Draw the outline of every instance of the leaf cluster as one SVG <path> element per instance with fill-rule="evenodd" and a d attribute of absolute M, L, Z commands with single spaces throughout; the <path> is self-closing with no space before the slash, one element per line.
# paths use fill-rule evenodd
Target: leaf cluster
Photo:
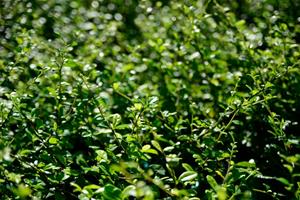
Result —
<path fill-rule="evenodd" d="M 299 2 L 295 0 L 285 1 L 228 1 L 209 0 L 189 1 L 185 0 L 171 1 L 67 0 L 22 0 L 0 2 L 0 199 L 101 199 L 105 200 L 128 199 L 185 199 L 189 200 L 206 199 L 300 199 L 300 141 L 299 137 L 300 91 L 300 75 L 299 65 L 300 49 Z"/>

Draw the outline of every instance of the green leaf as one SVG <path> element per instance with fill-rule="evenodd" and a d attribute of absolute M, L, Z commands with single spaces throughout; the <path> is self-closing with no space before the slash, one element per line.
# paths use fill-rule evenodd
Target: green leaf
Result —
<path fill-rule="evenodd" d="M 255 168 L 256 166 L 257 165 L 253 162 L 241 161 L 243 162 L 239 162 L 235 164 L 237 167 L 251 168 Z"/>
<path fill-rule="evenodd" d="M 142 152 L 147 153 L 154 154 L 158 155 L 158 152 L 154 149 L 142 149 Z"/>
<path fill-rule="evenodd" d="M 150 149 L 152 147 L 148 144 L 147 144 L 142 147 L 142 151 L 144 151 Z"/>
<path fill-rule="evenodd" d="M 267 82 L 265 85 L 265 87 L 266 89 L 274 86 L 271 82 Z"/>
<path fill-rule="evenodd" d="M 245 27 L 245 22 L 246 24 L 245 20 L 240 20 L 236 22 L 235 25 L 238 29 L 242 29 L 242 31 Z"/>
<path fill-rule="evenodd" d="M 173 146 L 169 146 L 167 147 L 166 147 L 162 150 L 165 152 L 170 152 L 175 148 Z"/>
<path fill-rule="evenodd" d="M 28 187 L 22 184 L 19 184 L 17 188 L 13 190 L 15 194 L 23 199 L 27 197 L 31 194 L 32 190 Z"/>
<path fill-rule="evenodd" d="M 130 185 L 125 188 L 124 189 L 121 194 L 121 198 L 124 199 L 128 198 L 130 196 L 136 196 L 136 187 L 134 185 Z"/>
<path fill-rule="evenodd" d="M 113 83 L 113 88 L 114 90 L 118 90 L 119 86 L 119 83 L 115 82 L 117 83 Z"/>
<path fill-rule="evenodd" d="M 97 154 L 96 160 L 100 162 L 107 162 L 108 160 L 107 152 L 103 150 L 96 150 L 96 154 Z"/>
<path fill-rule="evenodd" d="M 224 187 L 217 187 L 217 192 L 218 200 L 226 200 L 227 196 L 226 188 Z"/>
<path fill-rule="evenodd" d="M 163 151 L 160 145 L 157 141 L 153 140 L 152 139 L 151 143 L 155 148 L 161 152 L 163 152 Z"/>
<path fill-rule="evenodd" d="M 179 176 L 178 180 L 183 182 L 188 181 L 195 179 L 198 175 L 196 172 L 192 171 L 187 171 L 183 173 Z"/>
<path fill-rule="evenodd" d="M 122 191 L 118 188 L 115 186 L 111 184 L 106 184 L 108 185 L 105 185 L 103 193 L 102 193 L 105 199 L 110 200 L 121 200 L 121 193 Z"/>
<path fill-rule="evenodd" d="M 291 184 L 288 180 L 282 177 L 278 177 L 280 178 L 276 178 L 276 180 L 288 186 Z"/>
<path fill-rule="evenodd" d="M 143 151 L 145 153 L 158 155 L 158 152 L 154 149 L 151 149 Z"/>
<path fill-rule="evenodd" d="M 52 136 L 49 140 L 49 143 L 52 144 L 57 144 L 59 140 L 57 138 L 53 137 Z"/>
<path fill-rule="evenodd" d="M 71 182 L 70 185 L 72 185 L 72 186 L 76 188 L 72 191 L 75 192 L 81 192 L 82 190 L 80 186 L 74 182 Z"/>
<path fill-rule="evenodd" d="M 143 107 L 143 104 L 139 103 L 136 103 L 135 102 L 134 107 L 137 111 L 141 111 Z"/>
<path fill-rule="evenodd" d="M 93 189 L 91 190 L 102 188 L 100 186 L 93 184 L 89 185 L 88 185 L 83 188 L 84 189 L 88 190 L 91 189 Z"/>
<path fill-rule="evenodd" d="M 217 191 L 218 187 L 218 185 L 216 181 L 212 176 L 208 175 L 207 174 L 206 179 L 211 187 L 216 191 Z"/>
<path fill-rule="evenodd" d="M 130 129 L 131 125 L 129 124 L 121 124 L 117 126 L 114 128 L 118 130 Z"/>
<path fill-rule="evenodd" d="M 9 173 L 6 175 L 8 179 L 9 180 L 18 184 L 20 183 L 22 179 L 22 175 L 13 173 L 12 171 L 11 173 Z"/>
<path fill-rule="evenodd" d="M 105 134 L 113 133 L 112 132 L 112 130 L 111 129 L 101 128 L 97 130 L 98 131 L 94 133 L 94 135 Z"/>
<path fill-rule="evenodd" d="M 38 129 L 42 127 L 43 125 L 43 121 L 41 119 L 37 118 L 36 121 L 36 128 Z"/>
<path fill-rule="evenodd" d="M 188 164 L 186 163 L 182 163 L 183 168 L 187 170 L 188 171 L 194 171 L 192 167 Z"/>
<path fill-rule="evenodd" d="M 153 96 L 155 97 L 151 97 L 149 103 L 149 105 L 152 105 L 157 103 L 159 99 L 157 98 L 159 97 Z"/>

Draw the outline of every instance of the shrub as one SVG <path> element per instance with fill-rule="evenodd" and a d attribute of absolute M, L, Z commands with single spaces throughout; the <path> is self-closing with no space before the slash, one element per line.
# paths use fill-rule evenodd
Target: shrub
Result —
<path fill-rule="evenodd" d="M 300 93 L 299 48 L 300 29 L 298 12 L 300 5 L 298 1 L 219 1 L 215 0 L 199 1 L 134 1 L 90 1 L 52 0 L 46 1 L 1 1 L 0 92 L 0 187 L 1 199 L 191 199 L 300 199 L 299 136 Z"/>

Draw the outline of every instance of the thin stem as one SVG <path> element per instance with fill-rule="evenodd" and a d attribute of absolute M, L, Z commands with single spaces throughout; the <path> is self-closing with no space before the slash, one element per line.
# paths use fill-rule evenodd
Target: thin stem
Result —
<path fill-rule="evenodd" d="M 64 52 L 59 51 L 59 55 L 61 59 L 61 61 L 59 64 L 56 60 L 55 62 L 58 68 L 59 81 L 58 90 L 58 105 L 56 110 L 57 120 L 56 119 L 58 126 L 61 124 L 61 117 L 60 112 L 59 110 L 62 103 L 62 69 L 65 63 L 65 56 Z"/>
<path fill-rule="evenodd" d="M 127 152 L 125 148 L 123 146 L 119 140 L 117 136 L 117 134 L 114 128 L 108 120 L 105 115 L 103 110 L 98 104 L 94 96 L 92 94 L 92 97 L 91 97 L 94 102 L 94 103 L 96 106 L 101 116 L 107 125 L 111 130 L 113 134 L 115 139 L 119 145 L 123 150 L 126 153 Z M 90 89 L 90 88 L 84 76 L 82 75 L 84 74 L 80 74 L 81 78 L 83 81 L 85 85 L 88 89 L 89 91 Z"/>

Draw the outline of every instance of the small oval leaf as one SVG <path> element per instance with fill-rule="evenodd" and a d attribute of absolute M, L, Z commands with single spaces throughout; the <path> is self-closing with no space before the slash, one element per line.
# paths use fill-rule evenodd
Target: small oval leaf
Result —
<path fill-rule="evenodd" d="M 152 139 L 151 143 L 155 148 L 161 152 L 163 152 L 163 151 L 160 145 L 157 141 L 153 140 Z"/>
<path fill-rule="evenodd" d="M 211 187 L 212 187 L 216 192 L 218 188 L 218 185 L 216 181 L 212 176 L 208 175 L 207 174 L 206 178 Z"/>
<path fill-rule="evenodd" d="M 188 164 L 186 163 L 182 163 L 183 168 L 187 170 L 188 171 L 194 171 L 192 167 Z"/>
<path fill-rule="evenodd" d="M 179 180 L 183 182 L 188 181 L 195 179 L 198 175 L 196 172 L 192 171 L 187 171 L 183 173 L 179 176 Z"/>

